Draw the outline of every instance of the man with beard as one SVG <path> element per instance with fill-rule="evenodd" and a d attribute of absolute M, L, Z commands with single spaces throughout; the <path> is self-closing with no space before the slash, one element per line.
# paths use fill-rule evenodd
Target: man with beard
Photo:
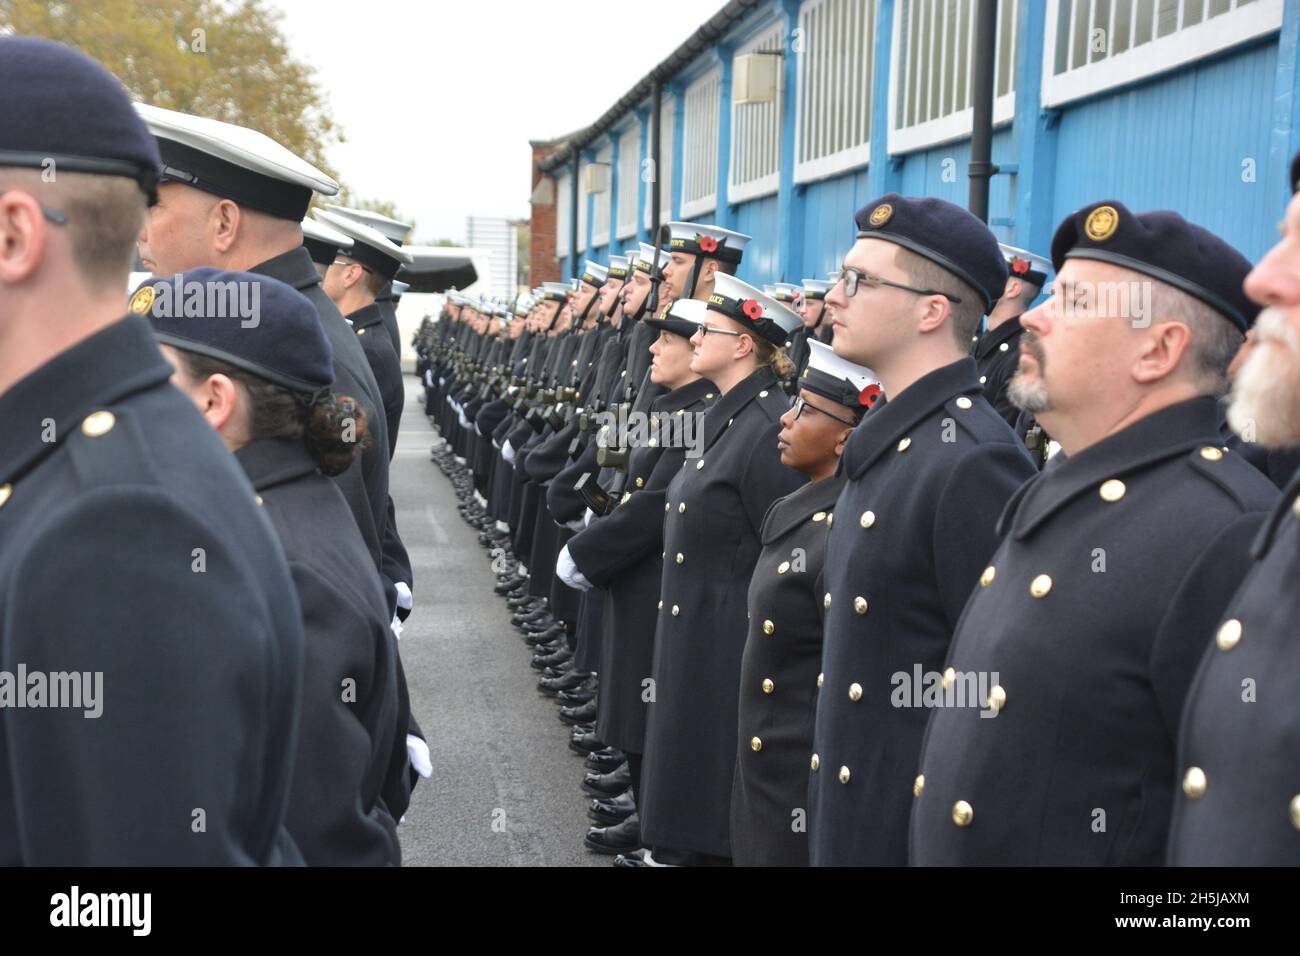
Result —
<path fill-rule="evenodd" d="M 1218 623 L 1191 688 L 1181 727 L 1177 772 L 1182 791 L 1176 795 L 1167 862 L 1176 866 L 1300 866 L 1300 643 L 1296 640 L 1300 598 L 1296 583 L 1300 569 L 1300 475 L 1291 479 L 1259 536 L 1250 545 L 1251 571 Z M 1229 424 L 1272 450 L 1300 445 L 1300 195 L 1292 194 L 1283 226 L 1283 237 L 1245 279 L 1245 292 L 1264 308 L 1255 324 L 1251 351 L 1237 372 L 1230 397 Z M 1300 158 L 1297 154 L 1291 169 L 1292 190 L 1300 189 Z"/>
<path fill-rule="evenodd" d="M 1258 310 L 1240 290 L 1250 264 L 1226 242 L 1168 210 L 1136 214 L 1116 200 L 1085 205 L 1060 223 L 1050 248 L 1057 275 L 1050 301 L 1022 316 L 1021 364 L 1008 392 L 1015 404 L 1036 416 L 1062 448 L 1062 457 L 1015 493 L 997 524 L 1002 540 L 966 604 L 940 679 L 922 705 L 932 708 L 913 789 L 909 860 L 915 865 L 1157 865 L 1162 861 L 1170 823 L 1178 721 L 1192 675 L 1247 564 L 1245 550 L 1277 492 L 1247 461 L 1222 449 L 1217 427 L 1217 401 L 1229 362 Z"/>

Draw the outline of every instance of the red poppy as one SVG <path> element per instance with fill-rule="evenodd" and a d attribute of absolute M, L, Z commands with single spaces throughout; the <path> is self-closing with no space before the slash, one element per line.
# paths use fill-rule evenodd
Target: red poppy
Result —
<path fill-rule="evenodd" d="M 859 404 L 863 405 L 870 409 L 874 405 L 881 395 L 881 390 L 878 384 L 872 383 L 862 389 L 859 395 Z"/>
<path fill-rule="evenodd" d="M 716 251 L 718 247 L 718 242 L 714 237 L 705 235 L 698 238 L 698 244 L 702 252 L 707 253 L 712 253 Z"/>
<path fill-rule="evenodd" d="M 743 302 L 741 307 L 744 314 L 751 320 L 756 322 L 762 318 L 763 312 L 762 305 L 755 300 L 750 299 Z"/>
<path fill-rule="evenodd" d="M 1030 268 L 1030 263 L 1026 260 L 1016 257 L 1011 261 L 1011 271 L 1019 275 L 1027 273 Z"/>

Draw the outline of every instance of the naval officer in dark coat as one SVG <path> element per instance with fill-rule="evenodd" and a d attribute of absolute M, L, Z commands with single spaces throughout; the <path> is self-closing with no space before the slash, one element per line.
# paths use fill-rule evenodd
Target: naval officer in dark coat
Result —
<path fill-rule="evenodd" d="M 695 334 L 692 369 L 718 386 L 720 396 L 705 417 L 702 441 L 691 450 L 665 493 L 664 560 L 646 736 L 641 808 L 642 837 L 658 863 L 724 863 L 730 861 L 729 804 L 735 761 L 735 735 L 740 663 L 746 632 L 746 599 L 750 578 L 760 550 L 759 528 L 771 502 L 803 484 L 803 476 L 781 465 L 776 440 L 788 401 L 777 381 L 790 370 L 782 345 L 801 321 L 795 313 L 732 276 L 718 272 L 702 326 Z"/>
<path fill-rule="evenodd" d="M 385 780 L 400 780 L 408 770 L 403 740 L 407 719 L 399 700 L 396 636 L 391 632 L 382 585 L 339 491 L 327 477 L 350 466 L 367 422 L 352 398 L 333 394 L 330 352 L 310 302 L 288 286 L 267 277 L 202 268 L 188 273 L 185 280 L 216 284 L 236 283 L 258 287 L 261 319 L 254 330 L 216 314 L 199 316 L 154 308 L 149 313 L 163 353 L 176 369 L 171 381 L 192 400 L 229 447 L 248 476 L 281 541 L 302 609 L 305 645 L 297 757 L 286 825 L 308 865 L 396 865 L 401 862 L 395 820 L 380 796 Z M 147 291 L 169 283 L 165 278 L 140 287 Z"/>
<path fill-rule="evenodd" d="M 0 672 L 80 676 L 81 694 L 47 707 L 22 706 L 0 688 L 0 865 L 259 865 L 302 861 L 283 826 L 295 748 L 303 644 L 299 607 L 278 541 L 240 467 L 186 398 L 168 383 L 172 369 L 159 353 L 146 318 L 126 315 L 123 299 L 136 238 L 158 175 L 159 153 L 119 82 L 97 63 L 63 45 L 39 39 L 0 37 L 0 243 L 6 251 L 0 286 L 4 338 L 0 360 Z M 46 157 L 57 157 L 57 178 L 42 176 Z M 22 704 L 34 703 L 27 683 Z"/>
<path fill-rule="evenodd" d="M 1248 562 L 1246 547 L 1277 493 L 1273 485 L 1241 457 L 1224 451 L 1219 438 L 1217 400 L 1228 366 L 1257 310 L 1240 289 L 1250 264 L 1226 242 L 1170 211 L 1135 214 L 1117 200 L 1089 204 L 1063 220 L 1052 241 L 1053 297 L 1023 317 L 1022 360 L 1009 394 L 1060 442 L 1063 456 L 1015 494 L 998 524 L 1003 541 L 980 575 L 953 640 L 932 710 L 913 788 L 910 858 L 915 865 L 1157 865 L 1163 860 L 1172 806 L 1178 721 L 1191 677 Z"/>
<path fill-rule="evenodd" d="M 976 337 L 973 352 L 985 397 L 1011 426 L 1015 426 L 1020 413 L 1007 396 L 1007 387 L 1018 366 L 1020 337 L 1023 331 L 1020 319 L 1038 296 L 1052 270 L 1048 261 L 1025 250 L 1005 244 L 999 244 L 1008 268 L 1008 277 L 1001 296 L 993 307 L 987 319 L 985 333 Z"/>
<path fill-rule="evenodd" d="M 1293 476 L 1250 549 L 1251 571 L 1217 623 L 1192 684 L 1182 718 L 1175 778 L 1174 810 L 1167 860 L 1171 865 L 1216 866 L 1297 866 L 1300 860 L 1300 607 L 1300 475 Z M 1286 210 L 1283 238 L 1248 275 L 1244 290 L 1263 310 L 1253 327 L 1253 352 L 1236 373 L 1229 408 L 1229 423 L 1269 450 L 1293 450 L 1300 442 L 1300 194 L 1294 194 Z M 1291 188 L 1300 189 L 1300 154 L 1292 164 Z"/>
<path fill-rule="evenodd" d="M 890 701 L 895 674 L 939 670 L 965 600 L 996 545 L 995 523 L 1003 505 L 1034 468 L 1014 434 L 983 397 L 973 360 L 965 355 L 978 322 L 1005 285 L 1006 267 L 993 234 L 969 212 L 942 200 L 888 194 L 857 213 L 858 241 L 846 256 L 841 279 L 826 296 L 834 315 L 834 351 L 877 372 L 886 397 L 856 429 L 841 460 L 847 483 L 836 505 L 827 547 L 823 671 L 810 764 L 809 845 L 812 865 L 905 865 L 912 782 L 926 715 L 920 708 L 898 708 Z"/>
<path fill-rule="evenodd" d="M 809 354 L 794 404 L 782 417 L 778 441 L 783 465 L 808 476 L 809 483 L 774 503 L 765 516 L 761 532 L 763 546 L 749 586 L 749 629 L 741 664 L 737 757 L 731 804 L 731 843 L 735 865 L 807 866 L 806 775 L 811 752 L 823 629 L 823 569 L 828 523 L 845 478 L 836 468 L 854 427 L 880 394 L 873 372 L 836 355 L 831 347 L 811 338 L 805 343 Z M 783 622 L 779 635 L 765 633 L 775 619 Z"/>

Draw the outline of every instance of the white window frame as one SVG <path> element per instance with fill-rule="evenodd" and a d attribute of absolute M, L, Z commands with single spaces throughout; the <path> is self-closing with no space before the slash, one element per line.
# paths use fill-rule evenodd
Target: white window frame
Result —
<path fill-rule="evenodd" d="M 620 241 L 636 234 L 641 162 L 640 123 L 636 122 L 617 133 L 619 145 L 617 222 L 615 226 L 615 235 Z"/>
<path fill-rule="evenodd" d="M 1148 78 L 1277 31 L 1281 27 L 1284 11 L 1284 0 L 1256 0 L 1242 7 L 1234 0 L 1228 12 L 1186 27 L 1181 24 L 1186 0 L 1179 1 L 1179 25 L 1174 32 L 1163 37 L 1155 36 L 1155 19 L 1159 10 L 1159 2 L 1152 5 L 1153 24 L 1152 39 L 1141 45 L 1064 72 L 1054 76 L 1056 40 L 1060 11 L 1060 0 L 1051 0 L 1047 10 L 1042 87 L 1042 102 L 1045 107 L 1055 106 Z M 1113 42 L 1115 6 L 1112 2 L 1108 43 Z M 1092 23 L 1095 12 L 1095 0 L 1078 0 L 1089 3 L 1088 23 Z M 1135 25 L 1139 4 L 1133 2 L 1131 23 Z M 1130 44 L 1136 32 L 1130 29 Z"/>
<path fill-rule="evenodd" d="M 731 105 L 731 146 L 728 162 L 728 203 L 739 203 L 778 192 L 780 183 L 780 152 L 784 91 L 784 57 L 772 56 L 777 62 L 777 85 L 775 101 L 767 104 L 736 104 L 733 97 Z M 737 182 L 738 169 L 749 158 L 747 150 L 751 147 L 760 148 L 772 148 L 761 139 L 761 131 L 753 128 L 752 135 L 742 142 L 739 119 L 742 110 L 756 113 L 768 107 L 775 111 L 775 127 L 772 131 L 772 141 L 775 145 L 776 165 L 772 172 L 745 182 Z M 763 31 L 738 49 L 732 58 L 753 53 L 761 48 L 781 50 L 784 38 L 784 27 L 779 22 Z"/>
<path fill-rule="evenodd" d="M 795 100 L 795 159 L 794 182 L 803 183 L 826 178 L 868 165 L 870 157 L 871 114 L 874 106 L 871 88 L 875 66 L 874 60 L 877 23 L 877 0 L 856 6 L 856 11 L 862 11 L 868 6 L 867 19 L 858 35 L 861 40 L 849 45 L 849 57 L 869 57 L 865 86 L 843 85 L 826 95 L 827 88 L 832 82 L 824 63 L 819 63 L 814 75 L 810 76 L 814 64 L 808 53 L 811 40 L 809 21 L 813 12 L 827 4 L 828 0 L 810 0 L 801 7 L 798 20 L 804 47 L 798 52 L 797 85 Z M 810 113 L 815 108 L 820 120 L 827 107 L 841 101 L 852 116 L 862 114 L 866 129 L 866 140 L 860 144 L 807 160 L 802 160 L 805 135 L 817 139 L 821 134 L 821 127 L 804 129 L 804 93 L 809 89 Z M 863 17 L 861 12 L 854 12 L 852 16 Z"/>
<path fill-rule="evenodd" d="M 659 222 L 673 221 L 672 203 L 674 148 L 675 97 L 665 91 L 661 94 L 660 107 L 660 118 L 661 126 L 660 145 L 661 155 L 660 170 L 656 170 L 656 175 L 660 177 L 660 196 L 661 204 Z M 643 217 L 643 228 L 649 230 L 652 223 L 652 184 L 648 182 L 646 192 Z M 644 150 L 645 157 L 649 159 L 650 143 L 646 142 Z M 647 136 L 652 135 L 652 127 L 647 123 Z"/>
<path fill-rule="evenodd" d="M 612 187 L 613 182 L 612 167 L 613 145 L 607 140 L 598 150 L 596 154 L 595 165 L 603 165 L 606 169 L 606 189 L 601 193 L 594 193 L 593 214 L 593 224 L 591 246 L 594 248 L 609 244 L 611 233 Z"/>
<path fill-rule="evenodd" d="M 905 10 L 915 9 L 914 4 L 925 0 L 909 0 L 896 4 L 891 43 L 891 59 L 889 96 L 888 151 L 891 155 L 912 152 L 970 137 L 973 126 L 973 107 L 968 107 L 943 117 L 927 121 L 908 128 L 896 129 L 898 84 L 904 79 L 901 75 L 902 62 L 901 49 L 902 17 Z M 1002 96 L 995 95 L 993 103 L 993 125 L 1000 126 L 1009 123 L 1014 118 L 1015 100 L 1015 59 L 1018 41 L 1018 29 L 1012 29 L 1011 90 Z M 973 72 L 974 56 L 968 54 L 966 60 L 968 93 L 973 95 Z M 975 0 L 960 0 L 961 5 L 971 8 L 971 42 L 973 46 L 975 25 Z M 997 30 L 994 75 L 996 84 L 997 61 L 1001 54 L 1001 30 Z M 999 0 L 1015 11 L 1019 4 L 1038 2 L 1043 0 Z M 942 29 L 942 46 L 948 42 L 946 23 Z M 930 92 L 927 83 L 926 96 Z"/>
<path fill-rule="evenodd" d="M 555 175 L 556 214 L 556 242 L 555 246 L 557 259 L 569 255 L 571 199 L 570 186 L 571 175 Z"/>
<path fill-rule="evenodd" d="M 717 99 L 714 103 L 718 108 L 710 123 L 706 119 L 704 149 L 711 158 L 706 161 L 706 169 L 711 167 L 712 173 L 708 192 L 699 194 L 693 198 L 687 199 L 687 173 L 690 169 L 689 154 L 696 147 L 691 141 L 689 123 L 691 117 L 688 109 L 683 119 L 682 166 L 683 184 L 680 214 L 683 220 L 689 220 L 716 209 L 718 204 L 717 187 L 717 175 L 719 140 L 721 81 L 721 66 L 719 65 L 703 74 L 688 86 L 683 97 L 684 104 L 694 94 L 701 97 L 703 88 L 711 84 L 715 86 Z"/>

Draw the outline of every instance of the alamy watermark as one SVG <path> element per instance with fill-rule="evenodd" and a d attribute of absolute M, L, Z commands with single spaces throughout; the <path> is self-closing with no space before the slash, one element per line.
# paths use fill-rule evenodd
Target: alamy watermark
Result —
<path fill-rule="evenodd" d="M 103 672 L 29 671 L 24 663 L 19 663 L 16 672 L 0 670 L 0 709 L 51 708 L 83 709 L 85 719 L 98 719 L 103 713 Z"/>
<path fill-rule="evenodd" d="M 897 671 L 891 677 L 891 705 L 897 708 L 942 708 L 967 707 L 980 709 L 980 718 L 996 717 L 1001 708 L 1002 694 L 999 672 L 973 671 L 963 672 L 950 668 L 944 672 L 924 671 L 920 663 L 915 663 L 911 672 Z"/>
<path fill-rule="evenodd" d="M 607 411 L 598 413 L 595 417 L 604 447 L 632 448 L 639 447 L 684 448 L 688 459 L 699 458 L 704 452 L 704 413 L 650 413 L 631 411 L 620 405 L 617 412 Z"/>
<path fill-rule="evenodd" d="M 257 328 L 260 324 L 260 298 L 261 286 L 259 282 L 243 280 L 213 281 L 186 280 L 183 273 L 178 273 L 168 280 L 156 281 L 140 288 L 132 299 L 132 310 L 142 314 L 148 313 L 159 319 L 192 318 L 238 319 L 242 328 Z"/>

